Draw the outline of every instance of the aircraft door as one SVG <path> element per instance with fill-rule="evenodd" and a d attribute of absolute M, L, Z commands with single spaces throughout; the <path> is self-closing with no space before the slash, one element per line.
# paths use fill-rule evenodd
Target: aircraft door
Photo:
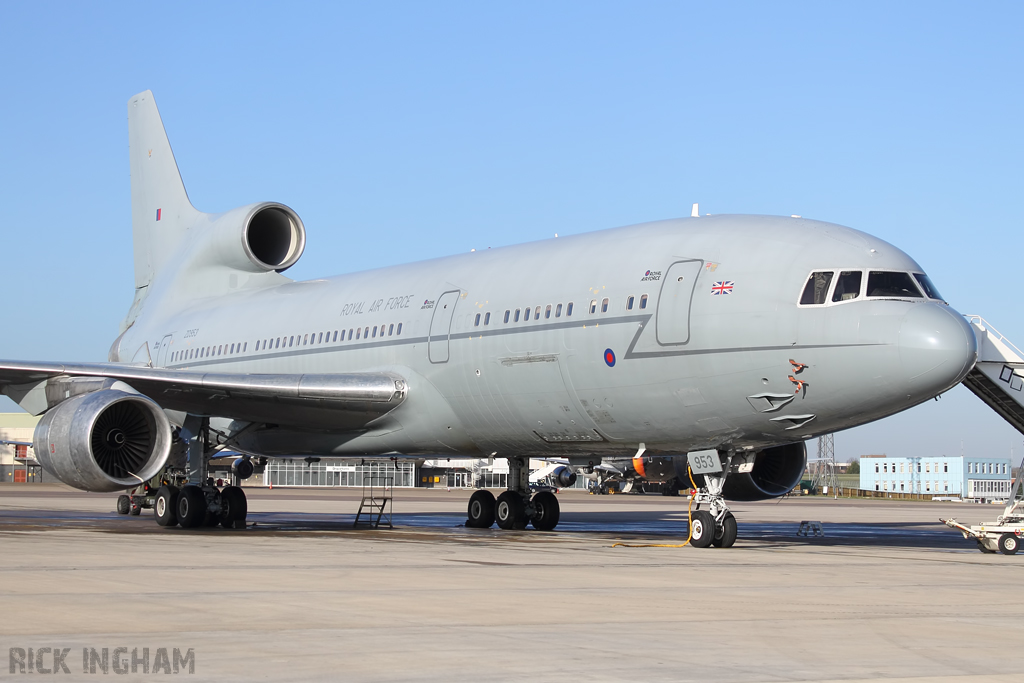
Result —
<path fill-rule="evenodd" d="M 691 302 L 697 279 L 703 267 L 703 260 L 692 259 L 678 261 L 670 265 L 663 280 L 656 315 L 656 336 L 659 346 L 688 344 L 690 336 L 689 322 Z"/>
<path fill-rule="evenodd" d="M 443 293 L 438 299 L 435 305 L 430 325 L 428 345 L 428 358 L 431 363 L 446 363 L 449 359 L 449 345 L 450 329 L 455 308 L 460 296 L 460 290 L 450 290 Z"/>
<path fill-rule="evenodd" d="M 165 335 L 159 344 L 159 348 L 157 352 L 157 367 L 166 367 L 170 356 L 170 348 L 173 335 Z"/>

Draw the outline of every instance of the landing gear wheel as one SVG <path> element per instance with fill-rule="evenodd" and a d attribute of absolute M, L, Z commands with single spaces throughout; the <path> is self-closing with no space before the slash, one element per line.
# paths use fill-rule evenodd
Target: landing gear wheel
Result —
<path fill-rule="evenodd" d="M 999 551 L 1006 555 L 1012 555 L 1016 553 L 1020 546 L 1020 540 L 1014 533 L 1003 533 L 998 540 Z"/>
<path fill-rule="evenodd" d="M 527 521 L 524 502 L 518 493 L 511 491 L 505 491 L 498 496 L 495 508 L 495 516 L 498 526 L 503 529 L 524 529 Z"/>
<path fill-rule="evenodd" d="M 241 521 L 243 528 L 247 513 L 247 500 L 243 490 L 239 487 L 233 486 L 227 486 L 221 492 L 221 509 L 220 522 L 224 528 L 236 528 L 236 522 Z"/>
<path fill-rule="evenodd" d="M 560 513 L 559 503 L 555 495 L 549 491 L 540 491 L 534 495 L 531 501 L 534 510 L 534 514 L 531 522 L 534 528 L 541 531 L 549 531 L 554 529 L 558 524 Z"/>
<path fill-rule="evenodd" d="M 995 551 L 988 548 L 982 541 L 978 540 L 977 543 L 979 551 L 986 553 L 994 553 Z"/>
<path fill-rule="evenodd" d="M 714 540 L 715 532 L 715 521 L 713 516 L 707 511 L 700 510 L 693 513 L 691 517 L 690 542 L 694 547 L 703 548 L 709 547 Z"/>
<path fill-rule="evenodd" d="M 198 486 L 190 485 L 184 487 L 179 494 L 177 504 L 177 516 L 179 524 L 184 528 L 195 528 L 201 526 L 205 523 L 207 515 L 207 506 L 205 494 Z"/>
<path fill-rule="evenodd" d="M 469 501 L 468 507 L 466 527 L 471 528 L 489 528 L 494 524 L 496 503 L 493 494 L 489 491 L 481 489 L 473 493 Z"/>
<path fill-rule="evenodd" d="M 142 505 L 133 498 L 130 501 L 130 507 L 129 514 L 133 516 L 139 516 L 142 509 Z"/>
<path fill-rule="evenodd" d="M 154 506 L 156 520 L 158 525 L 166 527 L 178 524 L 177 515 L 177 511 L 179 491 L 176 487 L 170 486 L 161 486 L 157 495 Z"/>
<path fill-rule="evenodd" d="M 712 543 L 715 547 L 720 547 L 727 548 L 733 546 L 736 540 L 737 534 L 737 524 L 735 518 L 731 513 L 727 512 L 722 521 L 722 528 L 720 536 L 717 532 Z"/>
<path fill-rule="evenodd" d="M 118 514 L 125 515 L 129 513 L 130 509 L 130 496 L 123 494 L 118 496 L 116 506 L 116 510 Z"/>

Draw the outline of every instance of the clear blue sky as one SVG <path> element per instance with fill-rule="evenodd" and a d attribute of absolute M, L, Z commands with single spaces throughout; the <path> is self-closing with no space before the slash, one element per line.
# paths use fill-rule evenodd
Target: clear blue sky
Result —
<path fill-rule="evenodd" d="M 506 244 L 688 214 L 693 201 L 705 212 L 795 214 L 846 224 L 882 237 L 916 257 L 959 311 L 982 314 L 1019 345 L 1024 345 L 1019 269 L 1024 249 L 1020 217 L 1024 169 L 1023 6 L 1018 3 L 439 3 L 0 3 L 0 184 L 4 322 L 0 358 L 102 361 L 132 298 L 126 100 L 143 89 L 154 90 L 191 200 L 201 211 L 220 211 L 258 200 L 279 200 L 297 209 L 308 229 L 307 251 L 290 276 L 310 278 Z M 836 435 L 839 458 L 868 453 L 922 455 L 967 453 L 1024 455 L 1021 436 L 961 387 L 941 399 L 879 423 Z M 0 410 L 17 409 L 4 398 Z"/>

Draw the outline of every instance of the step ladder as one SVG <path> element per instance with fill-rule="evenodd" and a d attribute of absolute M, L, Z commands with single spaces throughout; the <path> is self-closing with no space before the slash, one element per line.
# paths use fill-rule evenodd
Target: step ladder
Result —
<path fill-rule="evenodd" d="M 392 518 L 393 486 L 394 477 L 365 474 L 363 480 L 361 502 L 353 525 L 355 529 L 361 524 L 374 528 L 379 528 L 383 522 L 390 529 L 394 528 Z"/>
<path fill-rule="evenodd" d="M 973 329 L 978 342 L 978 360 L 975 366 L 963 381 L 964 385 L 1020 432 L 1024 434 L 1024 353 L 1014 345 L 979 315 L 965 316 Z"/>

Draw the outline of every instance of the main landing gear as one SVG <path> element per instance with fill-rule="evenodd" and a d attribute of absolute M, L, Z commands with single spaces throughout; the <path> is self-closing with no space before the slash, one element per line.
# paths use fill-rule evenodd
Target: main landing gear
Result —
<path fill-rule="evenodd" d="M 496 498 L 491 492 L 483 489 L 474 492 L 469 501 L 466 526 L 470 528 L 489 528 L 496 522 L 501 529 L 525 529 L 528 523 L 538 530 L 545 531 L 553 530 L 558 524 L 560 512 L 557 497 L 549 490 L 541 490 L 530 496 L 528 461 L 527 458 L 509 457 L 509 488 Z"/>
<path fill-rule="evenodd" d="M 202 486 L 189 484 L 181 488 L 171 485 L 164 485 L 159 489 L 154 506 L 156 521 L 161 526 L 180 526 L 184 528 L 211 527 L 219 525 L 225 528 L 245 528 L 245 521 L 247 513 L 247 502 L 243 489 L 235 486 L 226 486 L 222 490 L 209 483 Z"/>
<path fill-rule="evenodd" d="M 232 484 L 219 489 L 207 475 L 208 460 L 213 451 L 209 447 L 209 419 L 188 414 L 179 434 L 187 442 L 187 477 L 183 477 L 188 483 L 180 487 L 171 483 L 165 483 L 160 487 L 153 505 L 157 523 L 161 526 L 179 526 L 183 528 L 213 527 L 219 525 L 225 528 L 239 529 L 244 528 L 247 514 L 247 501 L 243 489 Z M 236 462 L 235 471 L 252 475 L 251 464 L 246 460 Z"/>
<path fill-rule="evenodd" d="M 734 545 L 737 537 L 737 525 L 735 517 L 728 508 L 722 494 L 725 478 L 730 470 L 732 455 L 724 457 L 723 472 L 703 475 L 704 485 L 698 487 L 694 499 L 696 510 L 690 514 L 690 544 L 699 548 L 705 548 L 710 546 L 727 548 Z M 706 511 L 700 508 L 707 505 Z"/>

